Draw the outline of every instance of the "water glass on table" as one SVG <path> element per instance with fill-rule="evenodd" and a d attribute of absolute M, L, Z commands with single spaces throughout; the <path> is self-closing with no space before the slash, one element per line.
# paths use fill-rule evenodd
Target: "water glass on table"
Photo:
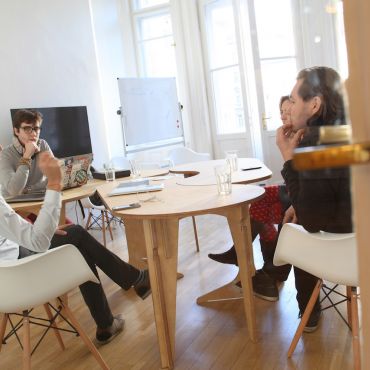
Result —
<path fill-rule="evenodd" d="M 141 174 L 141 163 L 140 161 L 135 159 L 132 159 L 128 162 L 130 162 L 130 165 L 131 177 L 135 179 L 138 178 L 140 178 Z"/>
<path fill-rule="evenodd" d="M 114 181 L 115 179 L 115 171 L 114 167 L 112 163 L 106 163 L 103 165 L 105 174 L 106 181 Z"/>
<path fill-rule="evenodd" d="M 231 171 L 231 167 L 228 162 L 227 164 L 216 166 L 214 169 L 217 185 L 218 194 L 223 195 L 227 195 L 231 193 L 232 192 Z"/>
<path fill-rule="evenodd" d="M 229 164 L 231 168 L 232 172 L 234 172 L 238 170 L 238 154 L 237 156 L 238 151 L 236 150 L 227 150 L 229 151 L 225 151 L 226 156 L 226 160 Z"/>

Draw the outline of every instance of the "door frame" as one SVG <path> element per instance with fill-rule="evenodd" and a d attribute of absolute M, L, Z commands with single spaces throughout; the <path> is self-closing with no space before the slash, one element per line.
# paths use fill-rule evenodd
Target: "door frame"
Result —
<path fill-rule="evenodd" d="M 352 124 L 353 142 L 370 141 L 370 111 L 369 107 L 370 95 L 370 25 L 368 21 L 370 17 L 370 2 L 366 0 L 343 0 L 344 10 L 344 18 L 349 70 L 349 77 L 346 84 L 348 95 L 350 120 Z M 361 294 L 362 318 L 362 338 L 361 342 L 362 352 L 362 369 L 370 369 L 370 352 L 366 350 L 370 345 L 370 272 L 369 268 L 370 254 L 370 249 L 368 245 L 369 238 L 368 211 L 370 207 L 370 164 L 352 166 L 352 200 L 354 212 L 354 222 L 357 241 Z"/>

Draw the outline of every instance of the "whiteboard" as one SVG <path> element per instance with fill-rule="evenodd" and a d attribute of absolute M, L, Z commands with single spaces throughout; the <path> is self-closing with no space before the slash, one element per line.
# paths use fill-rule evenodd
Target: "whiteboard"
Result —
<path fill-rule="evenodd" d="M 126 152 L 144 150 L 150 148 L 168 145 L 175 143 L 184 141 L 180 107 L 178 102 L 175 78 L 118 78 L 118 84 L 120 97 L 124 142 Z"/>

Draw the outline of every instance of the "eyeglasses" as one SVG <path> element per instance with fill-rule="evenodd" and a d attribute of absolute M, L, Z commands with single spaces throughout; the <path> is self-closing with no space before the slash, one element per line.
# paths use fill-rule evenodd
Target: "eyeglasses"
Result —
<path fill-rule="evenodd" d="M 25 126 L 23 127 L 19 127 L 24 130 L 25 133 L 29 134 L 33 133 L 31 132 L 33 131 L 37 134 L 41 132 L 41 127 L 35 126 L 36 127 L 29 126 Z"/>

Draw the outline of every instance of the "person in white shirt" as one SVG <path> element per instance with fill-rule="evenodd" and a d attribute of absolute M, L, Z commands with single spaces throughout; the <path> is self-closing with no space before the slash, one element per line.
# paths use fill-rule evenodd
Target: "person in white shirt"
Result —
<path fill-rule="evenodd" d="M 122 260 L 103 246 L 79 225 L 70 225 L 62 230 L 58 228 L 61 205 L 62 174 L 57 159 L 53 157 L 51 153 L 46 151 L 39 154 L 39 169 L 48 179 L 45 199 L 40 212 L 34 224 L 29 223 L 17 214 L 0 195 L 0 260 L 13 260 L 26 257 L 36 253 L 41 253 L 64 244 L 73 244 L 80 252 L 94 273 L 99 279 L 97 266 L 108 276 L 123 289 L 127 290 L 133 287 L 138 295 L 144 300 L 151 292 L 148 271 L 137 269 Z M 109 343 L 123 328 L 124 322 L 122 315 L 113 316 L 103 289 L 101 285 L 91 282 L 86 282 L 80 286 L 80 290 L 93 318 L 97 325 L 96 338 L 97 342 L 101 344 Z"/>

